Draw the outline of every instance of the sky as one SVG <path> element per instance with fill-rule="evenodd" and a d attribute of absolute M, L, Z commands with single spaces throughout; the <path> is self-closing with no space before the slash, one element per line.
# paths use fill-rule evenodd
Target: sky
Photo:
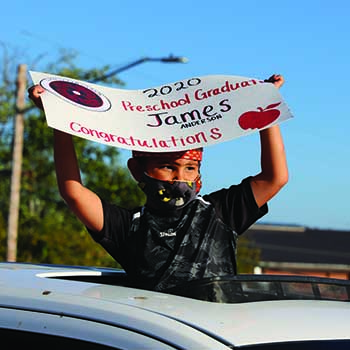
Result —
<path fill-rule="evenodd" d="M 120 68 L 143 57 L 159 58 L 171 55 L 188 57 L 187 64 L 168 64 L 157 62 L 147 62 L 126 70 L 117 76 L 126 83 L 123 88 L 133 90 L 155 87 L 187 78 L 220 74 L 264 79 L 275 73 L 284 75 L 285 83 L 280 91 L 294 118 L 280 124 L 286 150 L 290 176 L 288 184 L 269 202 L 269 212 L 258 223 L 307 226 L 316 229 L 350 230 L 349 198 L 350 194 L 350 110 L 349 106 L 350 56 L 350 2 L 346 0 L 296 0 L 292 1 L 258 0 L 219 0 L 211 2 L 183 0 L 168 1 L 69 1 L 65 0 L 40 2 L 13 0 L 2 3 L 0 19 L 0 47 L 19 49 L 29 70 L 37 70 L 36 58 L 41 56 L 48 61 L 54 61 L 60 48 L 71 49 L 78 53 L 77 64 L 86 69 L 108 65 L 114 68 Z M 203 179 L 203 194 L 238 183 L 244 178 L 260 172 L 260 146 L 258 133 L 206 147 L 201 171 Z M 123 162 L 129 157 L 130 151 L 121 150 Z"/>

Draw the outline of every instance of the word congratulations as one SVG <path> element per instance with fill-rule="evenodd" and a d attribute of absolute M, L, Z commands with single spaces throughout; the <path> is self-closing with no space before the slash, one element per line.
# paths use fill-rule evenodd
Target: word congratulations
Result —
<path fill-rule="evenodd" d="M 170 149 L 174 147 L 186 147 L 190 145 L 194 146 L 203 143 L 207 143 L 211 140 L 218 140 L 223 136 L 219 128 L 211 128 L 208 132 L 202 131 L 192 135 L 176 137 L 177 136 L 171 136 L 167 139 L 158 139 L 153 137 L 148 139 L 144 139 L 136 138 L 130 135 L 128 137 L 105 132 L 87 127 L 77 122 L 72 122 L 68 125 L 71 131 L 78 136 L 105 143 L 114 143 L 118 146 L 134 147 L 148 149 L 158 149 L 156 148 Z"/>

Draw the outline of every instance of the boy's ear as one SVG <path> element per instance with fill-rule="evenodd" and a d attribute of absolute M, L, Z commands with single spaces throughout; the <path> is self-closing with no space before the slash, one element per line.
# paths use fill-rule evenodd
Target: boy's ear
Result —
<path fill-rule="evenodd" d="M 139 182 L 141 181 L 141 178 L 144 172 L 144 168 L 142 164 L 136 159 L 134 158 L 129 158 L 127 164 L 129 170 L 136 181 Z"/>

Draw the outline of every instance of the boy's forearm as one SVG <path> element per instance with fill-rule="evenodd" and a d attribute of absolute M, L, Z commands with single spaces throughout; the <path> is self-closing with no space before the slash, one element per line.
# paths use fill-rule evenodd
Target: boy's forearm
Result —
<path fill-rule="evenodd" d="M 258 174 L 252 177 L 251 183 L 252 189 L 257 205 L 261 207 L 279 192 L 279 190 L 288 182 L 288 171 L 286 158 L 283 141 L 279 126 L 275 125 L 267 129 L 260 131 L 261 149 L 261 172 Z"/>
<path fill-rule="evenodd" d="M 80 170 L 78 165 L 78 161 L 76 155 L 72 137 L 70 134 L 65 133 L 58 130 L 54 130 L 54 155 L 55 165 L 57 180 L 59 188 L 61 195 L 65 198 L 70 192 L 74 191 L 74 186 L 81 183 Z"/>
<path fill-rule="evenodd" d="M 284 145 L 283 140 L 280 129 L 279 125 L 275 125 L 271 127 L 260 132 L 261 148 L 261 173 L 265 178 L 278 184 L 279 182 L 283 186 L 288 180 L 288 169 Z"/>

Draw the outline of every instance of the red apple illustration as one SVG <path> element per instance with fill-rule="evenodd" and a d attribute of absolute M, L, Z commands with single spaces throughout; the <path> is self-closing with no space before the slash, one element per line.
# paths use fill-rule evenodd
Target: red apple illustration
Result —
<path fill-rule="evenodd" d="M 270 104 L 264 109 L 261 107 L 257 107 L 258 111 L 248 111 L 244 113 L 239 117 L 238 122 L 241 128 L 245 130 L 250 129 L 260 129 L 265 127 L 273 122 L 278 118 L 280 114 L 279 110 L 274 108 L 281 104 L 281 102 Z"/>

